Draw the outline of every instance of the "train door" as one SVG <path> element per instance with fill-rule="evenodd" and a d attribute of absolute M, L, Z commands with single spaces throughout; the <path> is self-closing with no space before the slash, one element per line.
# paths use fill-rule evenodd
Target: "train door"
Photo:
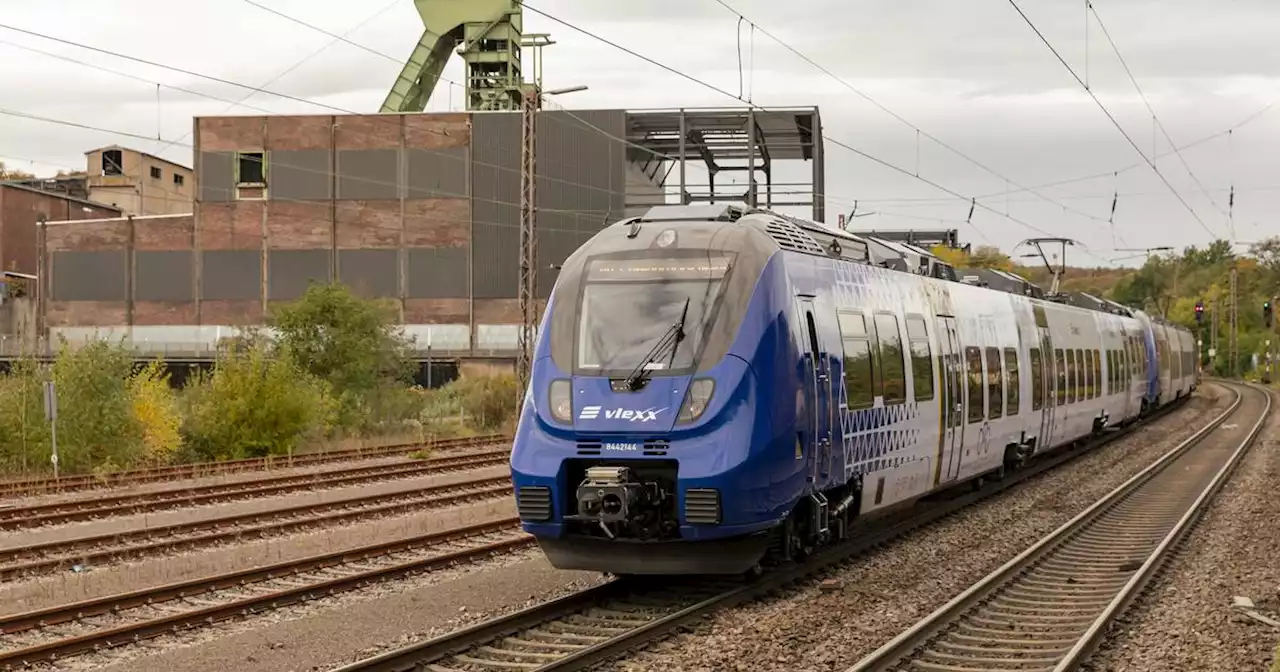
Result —
<path fill-rule="evenodd" d="M 1040 362 L 1041 367 L 1040 384 L 1044 402 L 1041 407 L 1040 427 L 1037 445 L 1039 450 L 1043 450 L 1053 445 L 1053 436 L 1056 428 L 1055 413 L 1057 402 L 1055 383 L 1057 374 L 1054 367 L 1054 353 L 1052 340 L 1047 321 L 1047 315 L 1043 306 L 1036 305 L 1033 309 L 1037 327 L 1037 334 L 1041 353 Z"/>
<path fill-rule="evenodd" d="M 830 474 L 831 451 L 830 421 L 831 415 L 831 396 L 833 387 L 831 379 L 830 360 L 822 346 L 821 338 L 817 328 L 813 300 L 802 296 L 800 303 L 809 362 L 807 373 L 810 379 L 808 386 L 813 402 L 810 406 L 810 415 L 808 422 L 811 437 L 810 446 L 814 458 L 810 467 L 810 474 L 816 484 L 821 485 L 818 476 L 826 477 Z"/>
<path fill-rule="evenodd" d="M 946 464 L 945 481 L 951 481 L 958 478 L 962 454 L 965 410 L 964 397 L 964 375 L 961 362 L 961 355 L 954 317 L 940 317 L 937 323 L 942 382 L 942 391 L 940 405 L 942 417 L 941 448 L 939 456 L 939 465 Z"/>

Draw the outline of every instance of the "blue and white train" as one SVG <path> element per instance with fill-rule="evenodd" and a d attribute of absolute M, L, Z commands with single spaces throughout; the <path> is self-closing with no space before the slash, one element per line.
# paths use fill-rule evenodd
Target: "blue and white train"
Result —
<path fill-rule="evenodd" d="M 927 255 L 884 258 L 884 243 L 764 210 L 714 205 L 658 207 L 603 229 L 565 261 L 544 315 L 511 459 L 519 516 L 554 566 L 620 574 L 723 574 L 755 571 L 767 560 L 796 558 L 847 535 L 850 522 L 955 486 L 1001 476 L 1037 456 L 1139 418 L 1192 392 L 1198 382 L 1194 337 L 1186 330 L 1116 306 L 1100 310 L 957 282 L 953 270 Z"/>

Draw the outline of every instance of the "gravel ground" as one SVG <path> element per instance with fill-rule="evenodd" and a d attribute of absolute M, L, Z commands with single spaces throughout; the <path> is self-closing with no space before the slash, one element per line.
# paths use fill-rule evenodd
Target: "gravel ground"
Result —
<path fill-rule="evenodd" d="M 1280 618 L 1280 526 L 1280 499 L 1276 495 L 1276 483 L 1280 481 L 1280 414 L 1273 414 L 1263 434 L 1239 466 L 1190 537 L 1136 607 L 1120 621 L 1116 633 L 1084 668 L 1095 671 L 1196 670 L 1264 671 L 1273 663 L 1280 632 L 1232 610 L 1233 596 L 1249 597 L 1264 615 Z"/>
<path fill-rule="evenodd" d="M 1172 416 L 946 520 L 916 532 L 887 547 L 830 573 L 825 582 L 814 582 L 785 596 L 718 614 L 686 634 L 679 635 L 606 668 L 619 671 L 658 670 L 843 670 L 1063 523 L 1186 438 L 1225 406 L 1231 395 L 1206 385 L 1188 404 Z"/>
<path fill-rule="evenodd" d="M 64 661 L 55 669 L 73 672 L 160 672 L 183 671 L 292 672 L 327 670 L 389 649 L 443 634 L 456 629 L 588 587 L 600 581 L 598 573 L 555 571 L 535 550 L 517 556 L 424 576 L 411 582 L 397 582 L 268 614 L 238 623 L 220 625 L 190 634 L 166 637 L 108 654 L 82 656 Z"/>
<path fill-rule="evenodd" d="M 363 521 L 340 527 L 325 528 L 308 533 L 257 540 L 247 539 L 243 543 L 210 550 L 189 552 L 100 568 L 83 573 L 63 572 L 40 578 L 0 585 L 0 614 L 6 615 L 153 586 L 186 580 L 384 541 L 393 538 L 403 538 L 515 516 L 514 499 L 497 500 L 371 521 Z"/>
<path fill-rule="evenodd" d="M 268 497 L 108 518 L 102 520 L 78 522 L 35 529 L 0 532 L 0 549 L 52 541 L 61 541 L 86 536 L 144 529 L 234 515 L 269 511 L 310 504 L 321 504 L 356 496 L 392 495 L 430 486 L 451 484 L 509 475 L 510 467 L 500 465 L 480 469 L 353 485 L 341 488 L 319 489 Z"/>

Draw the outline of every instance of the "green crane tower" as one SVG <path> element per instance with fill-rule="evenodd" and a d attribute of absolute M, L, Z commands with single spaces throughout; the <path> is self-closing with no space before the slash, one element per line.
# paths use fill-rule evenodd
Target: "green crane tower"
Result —
<path fill-rule="evenodd" d="M 554 43 L 544 34 L 523 34 L 520 0 L 414 0 L 425 28 L 422 36 L 381 107 L 383 113 L 422 112 L 437 85 L 452 51 L 456 50 L 465 62 L 466 110 L 520 110 L 526 91 L 540 90 L 540 47 Z M 531 48 L 532 80 L 526 81 L 522 63 L 522 49 Z"/>

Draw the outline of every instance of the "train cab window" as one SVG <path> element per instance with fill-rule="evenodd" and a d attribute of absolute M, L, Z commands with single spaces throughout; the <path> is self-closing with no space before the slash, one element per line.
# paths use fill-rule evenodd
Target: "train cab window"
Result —
<path fill-rule="evenodd" d="M 1017 415 L 1019 411 L 1020 397 L 1020 382 L 1018 361 L 1016 350 L 1007 347 L 1004 351 L 1005 376 L 1004 380 L 1006 397 L 1006 413 L 1011 416 Z"/>
<path fill-rule="evenodd" d="M 904 355 L 898 319 L 894 314 L 875 314 L 875 324 L 878 337 L 884 404 L 903 403 L 906 398 L 906 389 Z"/>
<path fill-rule="evenodd" d="M 1002 417 L 1004 404 L 1003 395 L 1004 385 L 1000 350 L 993 347 L 985 348 L 987 370 L 986 381 L 987 381 L 988 413 L 989 419 L 996 419 Z"/>
<path fill-rule="evenodd" d="M 872 407 L 876 394 L 875 371 L 871 354 L 870 340 L 864 315 L 843 312 L 838 314 L 838 320 L 841 331 L 843 354 L 843 365 L 848 408 L 852 410 Z"/>
<path fill-rule="evenodd" d="M 1094 399 L 1102 395 L 1102 387 L 1103 385 L 1101 371 L 1101 353 L 1096 348 L 1092 352 L 1093 391 Z"/>
<path fill-rule="evenodd" d="M 927 336 L 924 319 L 909 315 L 906 319 L 907 333 L 909 342 L 914 393 L 914 398 L 917 402 L 931 400 L 934 395 L 933 388 L 934 376 L 930 346 Z"/>
<path fill-rule="evenodd" d="M 1030 359 L 1032 394 L 1032 410 L 1037 411 L 1042 410 L 1044 403 L 1044 364 L 1041 351 L 1037 348 L 1030 348 Z"/>
<path fill-rule="evenodd" d="M 967 417 L 969 423 L 981 422 L 985 417 L 983 404 L 985 384 L 983 373 L 982 351 L 976 347 L 965 347 L 965 354 L 967 365 L 968 410 Z"/>
<path fill-rule="evenodd" d="M 1061 349 L 1054 349 L 1055 358 L 1057 386 L 1057 405 L 1064 405 L 1067 401 L 1067 373 L 1064 356 L 1064 351 Z"/>

